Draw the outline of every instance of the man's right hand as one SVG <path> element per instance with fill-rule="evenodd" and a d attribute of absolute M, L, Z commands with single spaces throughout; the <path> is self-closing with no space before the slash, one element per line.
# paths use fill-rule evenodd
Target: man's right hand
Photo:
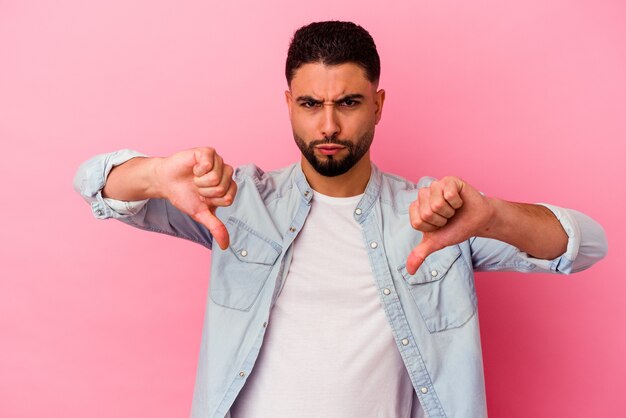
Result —
<path fill-rule="evenodd" d="M 213 148 L 196 148 L 176 153 L 166 158 L 158 159 L 154 168 L 156 188 L 160 197 L 166 198 L 177 208 L 208 228 L 214 239 L 223 250 L 229 246 L 229 236 L 226 227 L 215 215 L 215 209 L 220 206 L 228 206 L 233 203 L 237 189 L 237 184 L 232 180 L 233 168 L 229 165 L 224 163 L 222 159 Z"/>

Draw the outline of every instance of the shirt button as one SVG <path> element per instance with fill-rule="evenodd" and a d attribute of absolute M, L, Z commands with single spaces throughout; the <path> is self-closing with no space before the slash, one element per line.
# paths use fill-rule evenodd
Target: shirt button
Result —
<path fill-rule="evenodd" d="M 239 371 L 239 376 L 241 377 L 245 377 L 245 372 L 241 371 L 240 373 Z"/>
<path fill-rule="evenodd" d="M 378 248 L 376 247 L 378 246 L 377 242 L 372 242 L 370 245 L 372 249 Z"/>
<path fill-rule="evenodd" d="M 383 288 L 383 292 L 385 295 L 389 295 L 391 293 L 390 289 L 386 288 L 384 290 Z"/>
<path fill-rule="evenodd" d="M 309 195 L 309 191 L 305 191 L 304 194 L 305 198 L 306 197 Z"/>
<path fill-rule="evenodd" d="M 242 257 L 246 257 L 248 254 L 249 253 L 245 250 L 242 250 L 240 253 Z"/>
<path fill-rule="evenodd" d="M 407 346 L 409 344 L 409 340 L 406 338 L 405 338 L 401 340 L 402 345 Z"/>
<path fill-rule="evenodd" d="M 103 215 L 103 211 L 99 209 L 96 211 L 96 215 L 98 216 L 102 216 Z"/>
<path fill-rule="evenodd" d="M 357 215 L 361 215 L 362 214 L 362 210 L 359 208 L 358 207 L 355 211 L 356 216 Z"/>
<path fill-rule="evenodd" d="M 428 388 L 426 387 L 421 387 L 420 390 L 421 393 L 426 394 L 428 392 Z"/>
<path fill-rule="evenodd" d="M 437 277 L 438 275 L 438 271 L 436 270 L 432 270 L 431 272 L 431 276 L 433 277 Z"/>
<path fill-rule="evenodd" d="M 289 231 L 293 233 L 294 232 L 297 230 L 293 227 L 291 227 L 290 226 Z"/>

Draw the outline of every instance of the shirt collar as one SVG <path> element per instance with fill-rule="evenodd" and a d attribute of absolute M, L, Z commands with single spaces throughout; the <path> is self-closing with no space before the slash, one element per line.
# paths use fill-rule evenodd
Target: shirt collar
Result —
<path fill-rule="evenodd" d="M 371 172 L 370 177 L 362 198 L 359 202 L 355 211 L 355 219 L 359 222 L 363 221 L 378 199 L 380 194 L 382 176 L 380 170 L 371 162 Z M 307 181 L 302 171 L 301 164 L 296 162 L 295 173 L 295 182 L 299 193 L 302 199 L 309 205 L 313 196 L 313 190 Z"/>

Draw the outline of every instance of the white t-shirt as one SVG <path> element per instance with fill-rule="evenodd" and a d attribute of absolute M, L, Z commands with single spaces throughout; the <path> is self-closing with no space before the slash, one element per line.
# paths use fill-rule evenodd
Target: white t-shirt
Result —
<path fill-rule="evenodd" d="M 335 198 L 315 193 L 310 213 L 302 230 L 294 243 L 293 259 L 282 290 L 272 310 L 262 348 L 254 368 L 231 410 L 232 418 L 332 417 L 343 418 L 399 418 L 410 417 L 413 397 L 413 388 L 397 348 L 380 302 L 360 226 L 353 217 L 353 213 L 362 196 Z"/>

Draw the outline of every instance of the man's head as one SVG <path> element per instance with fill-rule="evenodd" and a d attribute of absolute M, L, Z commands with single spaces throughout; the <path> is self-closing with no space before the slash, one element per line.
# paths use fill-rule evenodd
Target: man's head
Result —
<path fill-rule="evenodd" d="M 384 90 L 376 91 L 380 74 L 380 61 L 373 39 L 365 29 L 353 23 L 332 21 L 312 23 L 297 30 L 290 45 L 286 65 L 286 76 L 289 87 L 286 96 L 295 140 L 306 160 L 319 174 L 330 177 L 344 174 L 358 163 L 369 164 L 369 148 L 374 136 L 374 128 L 380 119 L 384 97 Z"/>

